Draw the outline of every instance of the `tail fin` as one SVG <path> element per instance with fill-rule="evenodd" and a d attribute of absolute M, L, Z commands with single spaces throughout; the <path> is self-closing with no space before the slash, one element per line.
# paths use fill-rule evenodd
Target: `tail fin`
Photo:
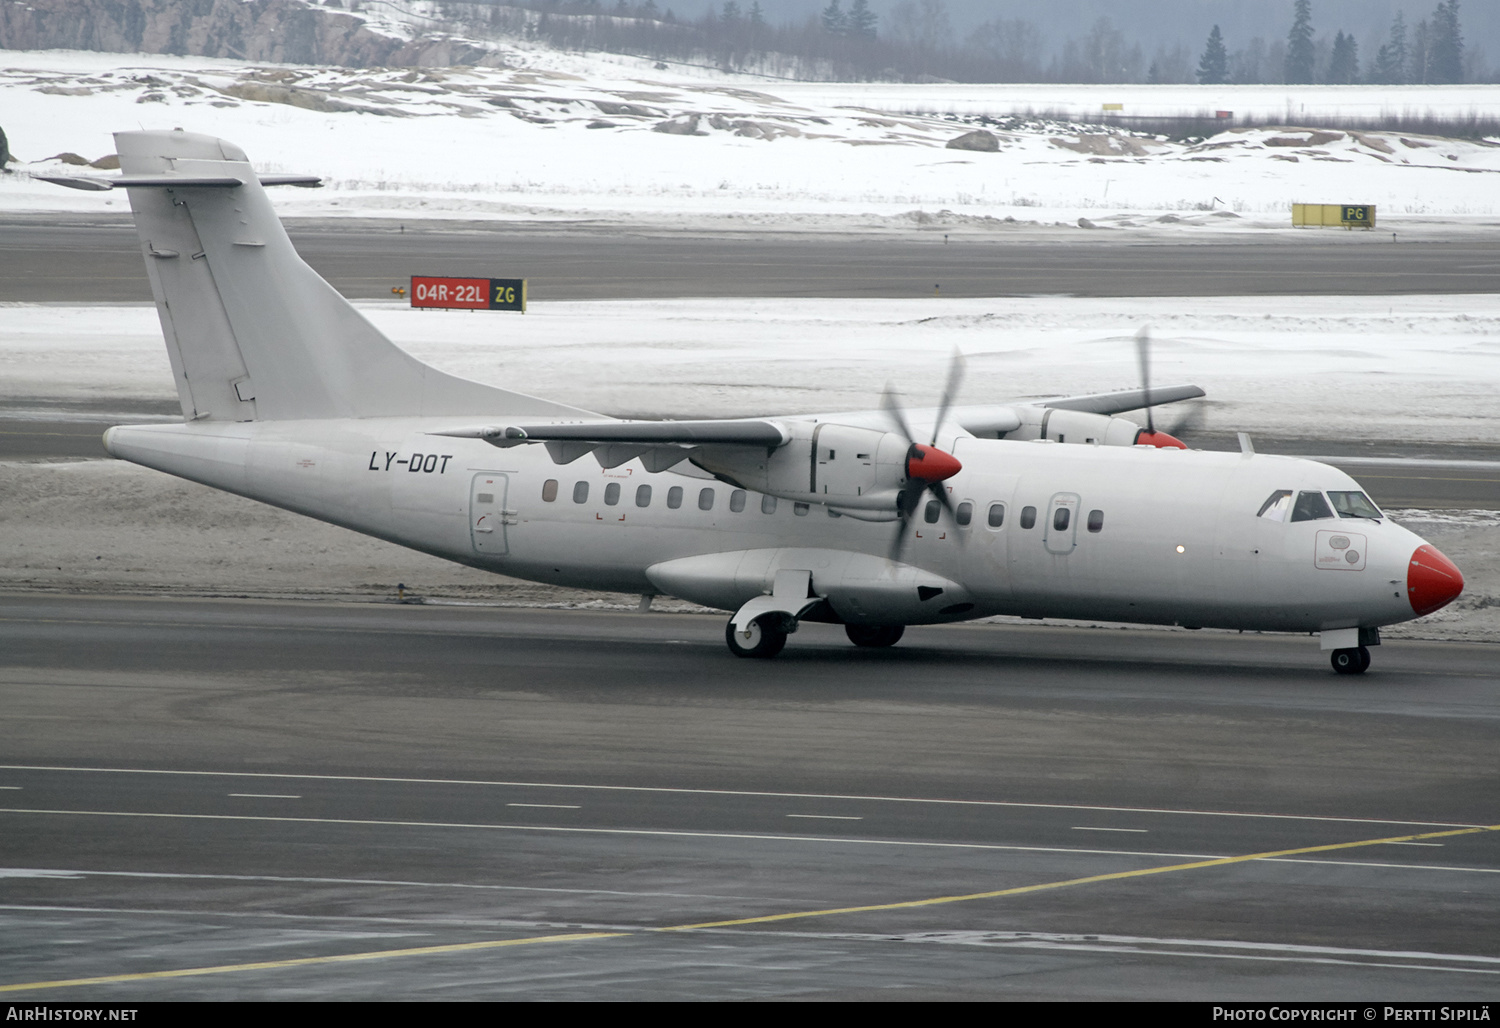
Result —
<path fill-rule="evenodd" d="M 531 414 L 547 417 L 575 417 L 588 412 L 457 378 L 425 365 L 396 347 L 297 255 L 245 154 L 233 144 L 208 136 L 174 130 L 118 133 L 115 137 L 124 177 L 143 184 L 128 185 L 130 199 L 185 418 L 192 420 L 278 420 L 391 416 Z"/>

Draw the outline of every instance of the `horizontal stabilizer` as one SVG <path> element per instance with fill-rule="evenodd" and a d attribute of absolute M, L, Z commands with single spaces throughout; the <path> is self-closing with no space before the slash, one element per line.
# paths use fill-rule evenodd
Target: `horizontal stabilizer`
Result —
<path fill-rule="evenodd" d="M 1040 402 L 1040 406 L 1105 415 L 1110 415 L 1206 396 L 1205 390 L 1195 385 L 1185 384 L 1175 386 L 1155 387 L 1148 391 L 1139 389 L 1062 398 Z"/>
<path fill-rule="evenodd" d="M 240 187 L 246 184 L 244 179 L 236 176 L 203 176 L 168 174 L 107 177 L 34 175 L 36 180 L 76 189 L 90 191 L 106 191 L 116 188 Z M 257 180 L 261 186 L 288 185 L 311 188 L 322 186 L 322 179 L 315 175 L 257 175 Z"/>

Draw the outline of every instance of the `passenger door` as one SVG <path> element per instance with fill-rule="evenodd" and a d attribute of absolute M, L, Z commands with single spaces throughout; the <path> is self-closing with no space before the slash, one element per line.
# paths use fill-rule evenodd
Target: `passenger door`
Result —
<path fill-rule="evenodd" d="M 481 472 L 474 476 L 471 486 L 470 517 L 471 536 L 475 552 L 491 555 L 503 555 L 508 553 L 507 526 L 516 523 L 516 511 L 507 508 L 508 475 L 494 472 Z"/>

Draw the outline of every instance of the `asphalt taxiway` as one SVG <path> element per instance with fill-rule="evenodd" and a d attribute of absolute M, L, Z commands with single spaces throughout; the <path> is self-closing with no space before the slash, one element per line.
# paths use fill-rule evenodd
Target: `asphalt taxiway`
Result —
<path fill-rule="evenodd" d="M 302 257 L 346 297 L 387 298 L 414 275 L 446 275 L 528 279 L 531 298 L 539 300 L 700 297 L 803 297 L 1034 296 L 1171 296 L 1316 295 L 1357 297 L 1410 293 L 1479 293 L 1491 291 L 1500 275 L 1500 239 L 1483 235 L 1393 242 L 1387 233 L 1270 234 L 1263 238 L 1193 237 L 1187 229 L 1169 238 L 1058 228 L 1050 235 L 967 232 L 913 232 L 870 234 L 741 232 L 626 228 L 608 224 L 537 222 L 422 222 L 402 225 L 396 221 L 288 219 L 288 232 Z M 133 225 L 127 216 L 79 218 L 11 214 L 0 221 L 0 302 L 150 302 L 151 295 Z"/>
<path fill-rule="evenodd" d="M 8 998 L 771 998 L 775 997 L 1492 998 L 1500 988 L 1500 822 L 1495 806 L 1500 708 L 1492 647 L 1408 642 L 1380 647 L 1371 673 L 1357 680 L 1335 677 L 1311 638 L 979 625 L 915 630 L 893 651 L 854 651 L 836 629 L 807 625 L 775 662 L 737 661 L 722 647 L 722 618 L 458 607 L 0 596 L 0 867 L 0 987 Z"/>

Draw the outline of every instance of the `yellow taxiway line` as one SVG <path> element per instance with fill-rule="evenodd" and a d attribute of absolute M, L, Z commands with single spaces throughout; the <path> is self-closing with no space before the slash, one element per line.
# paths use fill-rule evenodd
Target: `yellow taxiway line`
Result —
<path fill-rule="evenodd" d="M 771 923 L 806 918 L 925 907 L 1029 894 L 1084 885 L 1232 865 L 1252 861 L 1499 831 L 1500 824 L 1277 850 L 1067 879 L 1005 889 L 877 904 L 787 912 L 752 917 L 669 926 L 643 931 L 676 932 Z M 152 980 L 260 970 L 270 970 L 349 962 L 477 951 L 538 943 L 558 943 L 622 937 L 644 933 L 627 931 L 576 933 L 356 953 L 226 965 L 0 985 L 0 993 Z"/>

